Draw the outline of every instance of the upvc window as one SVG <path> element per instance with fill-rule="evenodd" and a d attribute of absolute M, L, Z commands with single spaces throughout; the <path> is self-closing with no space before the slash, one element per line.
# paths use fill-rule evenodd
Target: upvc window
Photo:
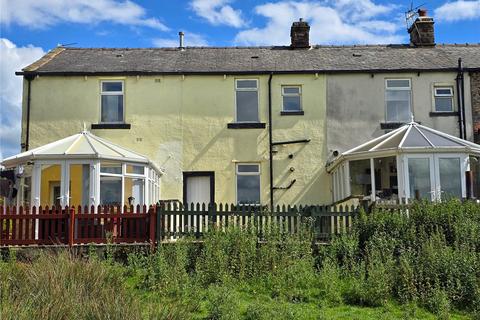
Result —
<path fill-rule="evenodd" d="M 410 79 L 386 79 L 386 89 L 385 93 L 386 105 L 386 122 L 407 122 L 410 120 L 411 110 L 411 83 Z"/>
<path fill-rule="evenodd" d="M 302 110 L 301 99 L 301 86 L 283 86 L 282 89 L 283 111 L 286 112 L 293 112 L 300 111 Z"/>
<path fill-rule="evenodd" d="M 100 204 L 105 205 L 126 205 L 128 206 L 145 205 L 145 184 L 146 178 L 144 166 L 137 164 L 129 164 L 105 161 L 100 163 Z"/>
<path fill-rule="evenodd" d="M 111 80 L 107 81 L 101 81 L 101 123 L 119 123 L 124 122 L 124 82 L 116 80 Z"/>
<path fill-rule="evenodd" d="M 235 81 L 236 99 L 236 122 L 259 122 L 258 99 L 258 80 L 254 79 L 238 79 Z"/>
<path fill-rule="evenodd" d="M 434 87 L 434 99 L 435 111 L 438 112 L 453 112 L 454 110 L 453 95 L 453 87 L 445 86 L 447 87 Z"/>
<path fill-rule="evenodd" d="M 260 164 L 237 164 L 236 168 L 237 198 L 237 203 L 242 204 L 260 204 Z"/>

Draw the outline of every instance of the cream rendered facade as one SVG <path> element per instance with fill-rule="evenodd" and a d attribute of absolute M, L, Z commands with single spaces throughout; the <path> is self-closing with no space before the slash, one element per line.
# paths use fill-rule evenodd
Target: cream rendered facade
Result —
<path fill-rule="evenodd" d="M 160 190 L 161 199 L 183 199 L 183 172 L 196 171 L 213 171 L 215 176 L 215 202 L 236 202 L 236 163 L 260 163 L 261 185 L 261 204 L 269 204 L 270 191 L 269 174 L 268 95 L 268 74 L 250 75 L 186 75 L 133 76 L 37 76 L 31 82 L 29 140 L 29 149 L 34 148 L 79 132 L 86 123 L 87 128 L 100 122 L 100 85 L 103 80 L 122 80 L 124 84 L 124 122 L 132 125 L 130 129 L 96 129 L 90 131 L 98 136 L 145 155 L 163 171 Z M 310 204 L 327 203 L 331 202 L 330 183 L 331 179 L 325 170 L 327 156 L 326 97 L 326 76 L 321 74 L 273 74 L 271 84 L 273 141 L 282 141 L 310 139 L 310 142 L 275 146 L 273 159 L 274 187 L 283 187 L 296 180 L 290 189 L 274 190 L 274 204 Z M 266 123 L 266 128 L 246 129 L 229 129 L 226 125 L 235 121 L 235 79 L 258 79 L 259 117 L 260 123 Z M 304 115 L 281 116 L 282 100 L 281 88 L 285 85 L 300 85 L 302 90 L 301 98 Z M 25 79 L 23 102 L 22 142 L 25 141 L 26 129 L 28 90 Z"/>
<path fill-rule="evenodd" d="M 416 122 L 454 136 L 459 137 L 459 124 L 458 111 L 456 80 L 457 72 L 409 72 L 395 73 L 345 73 L 331 74 L 327 76 L 327 131 L 329 155 L 334 151 L 343 152 L 386 133 L 386 129 L 381 129 L 381 123 L 386 124 L 386 79 L 409 79 L 411 84 L 411 110 Z M 448 113 L 435 113 L 433 87 L 451 87 L 453 91 L 453 104 L 454 112 Z M 468 72 L 464 72 L 465 119 L 467 140 L 473 140 L 470 80 Z"/>

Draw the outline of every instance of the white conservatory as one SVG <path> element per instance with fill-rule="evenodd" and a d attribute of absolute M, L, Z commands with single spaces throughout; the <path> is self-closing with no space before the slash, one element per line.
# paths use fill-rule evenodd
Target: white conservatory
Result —
<path fill-rule="evenodd" d="M 352 199 L 368 201 L 406 202 L 410 199 L 419 199 L 438 200 L 451 197 L 464 198 L 478 197 L 479 189 L 479 169 L 480 145 L 452 136 L 416 123 L 413 121 L 397 129 L 345 152 L 327 165 L 327 171 L 332 175 L 333 195 L 334 202 L 341 202 Z"/>
<path fill-rule="evenodd" d="M 8 169 L 15 169 L 17 179 L 15 184 L 18 191 L 15 204 L 26 206 L 63 206 L 132 205 L 155 204 L 160 198 L 160 182 L 161 172 L 147 157 L 126 149 L 94 135 L 87 131 L 82 132 L 5 159 L 0 163 Z"/>

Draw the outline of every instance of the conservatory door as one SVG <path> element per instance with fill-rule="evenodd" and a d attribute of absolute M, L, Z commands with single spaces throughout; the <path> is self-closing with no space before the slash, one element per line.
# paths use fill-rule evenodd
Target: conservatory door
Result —
<path fill-rule="evenodd" d="M 406 166 L 405 170 L 406 174 L 406 182 L 405 189 L 407 198 L 414 199 L 420 199 L 439 200 L 453 197 L 460 198 L 465 197 L 466 192 L 465 187 L 464 167 L 465 159 L 465 155 L 438 154 L 433 155 L 429 155 L 407 156 Z"/>
<path fill-rule="evenodd" d="M 460 198 L 465 197 L 465 177 L 463 173 L 465 171 L 462 165 L 465 161 L 464 156 L 462 155 L 437 154 L 434 156 L 435 162 L 435 171 L 436 184 L 435 195 L 437 200 L 452 198 Z"/>
<path fill-rule="evenodd" d="M 406 175 L 406 179 L 405 190 L 407 198 L 420 200 L 421 199 L 435 200 L 435 182 L 434 159 L 432 155 L 419 155 L 417 156 L 408 156 L 407 158 L 405 171 Z"/>

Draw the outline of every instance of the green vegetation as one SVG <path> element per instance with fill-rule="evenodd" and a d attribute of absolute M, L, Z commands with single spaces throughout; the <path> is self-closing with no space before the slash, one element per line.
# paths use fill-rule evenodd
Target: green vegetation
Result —
<path fill-rule="evenodd" d="M 404 213 L 377 210 L 369 214 L 360 214 L 351 233 L 336 237 L 329 246 L 313 246 L 308 221 L 302 231 L 292 236 L 273 232 L 262 235 L 260 242 L 252 229 L 245 230 L 231 229 L 226 232 L 211 230 L 201 244 L 186 239 L 175 243 L 161 245 L 154 255 L 141 251 L 131 252 L 123 260 L 114 247 L 109 247 L 101 258 L 93 250 L 85 258 L 67 253 L 41 253 L 29 260 L 16 258 L 13 252 L 0 263 L 0 319 L 300 319 L 480 319 L 480 205 L 453 201 L 435 204 L 419 203 Z"/>

